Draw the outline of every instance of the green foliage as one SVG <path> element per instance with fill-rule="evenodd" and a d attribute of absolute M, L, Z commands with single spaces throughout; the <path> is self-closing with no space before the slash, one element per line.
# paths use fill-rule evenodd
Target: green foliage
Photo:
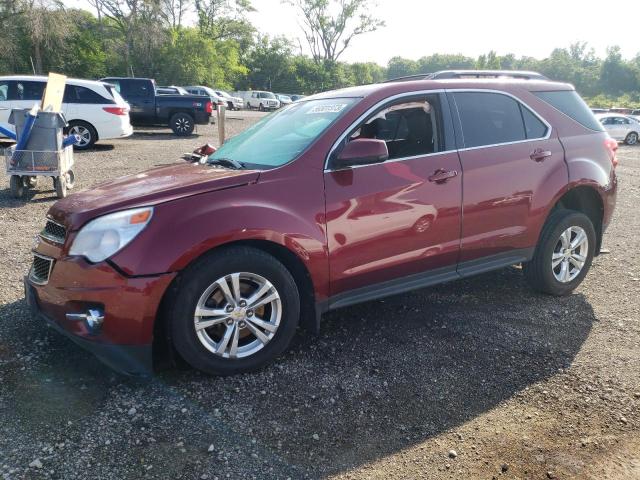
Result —
<path fill-rule="evenodd" d="M 545 59 L 499 55 L 494 50 L 475 58 L 459 54 L 433 54 L 414 60 L 397 56 L 390 59 L 386 67 L 371 63 L 344 63 L 337 59 L 352 37 L 377 29 L 382 24 L 368 13 L 369 0 L 282 0 L 296 6 L 308 41 L 319 41 L 311 57 L 298 53 L 298 47 L 285 37 L 270 37 L 259 34 L 245 14 L 254 10 L 250 0 L 84 0 L 95 9 L 97 16 L 85 10 L 65 8 L 59 0 L 0 0 L 0 74 L 46 73 L 52 70 L 72 77 L 89 78 L 131 74 L 156 78 L 159 84 L 202 84 L 228 89 L 262 89 L 286 93 L 310 94 L 325 90 L 379 82 L 388 79 L 449 69 L 515 69 L 539 71 L 552 79 L 574 84 L 579 92 L 595 107 L 623 106 L 640 108 L 640 54 L 629 60 L 622 58 L 620 47 L 609 47 L 604 58 L 598 58 L 593 49 L 583 42 L 572 43 L 568 48 L 556 48 Z M 190 10 L 198 15 L 193 26 L 184 25 L 183 20 Z"/>

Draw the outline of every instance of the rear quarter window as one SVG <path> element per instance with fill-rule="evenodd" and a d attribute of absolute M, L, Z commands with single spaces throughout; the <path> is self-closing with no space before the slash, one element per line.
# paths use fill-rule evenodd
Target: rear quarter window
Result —
<path fill-rule="evenodd" d="M 599 131 L 604 131 L 603 127 L 583 100 L 575 90 L 566 90 L 564 91 L 555 91 L 533 92 L 536 96 L 579 123 L 590 130 Z"/>

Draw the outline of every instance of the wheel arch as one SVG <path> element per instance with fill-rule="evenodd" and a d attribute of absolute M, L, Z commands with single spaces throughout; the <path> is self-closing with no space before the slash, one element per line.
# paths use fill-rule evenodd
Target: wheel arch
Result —
<path fill-rule="evenodd" d="M 254 248 L 267 253 L 282 263 L 292 275 L 297 285 L 303 287 L 300 292 L 301 310 L 300 325 L 309 331 L 315 334 L 319 332 L 321 309 L 317 306 L 313 279 L 307 267 L 296 253 L 284 246 L 271 240 L 257 239 L 240 239 L 217 245 L 203 252 L 191 260 L 187 266 L 178 273 L 164 293 L 155 319 L 153 331 L 153 355 L 155 364 L 173 364 L 183 362 L 173 348 L 168 327 L 168 313 L 169 309 L 168 300 L 175 292 L 179 286 L 185 272 L 193 265 L 209 255 L 228 249 L 241 246 Z"/>
<path fill-rule="evenodd" d="M 602 198 L 597 189 L 591 186 L 583 185 L 579 185 L 566 191 L 556 202 L 549 215 L 554 211 L 561 208 L 578 211 L 588 216 L 594 226 L 597 240 L 595 254 L 599 254 L 602 242 L 603 231 L 604 203 Z"/>

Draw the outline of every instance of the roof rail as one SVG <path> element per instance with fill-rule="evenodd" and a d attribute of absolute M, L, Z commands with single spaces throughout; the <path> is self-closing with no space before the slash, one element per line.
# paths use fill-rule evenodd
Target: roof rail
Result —
<path fill-rule="evenodd" d="M 540 73 L 529 71 L 507 70 L 444 70 L 433 73 L 425 74 L 411 75 L 388 80 L 384 83 L 393 82 L 420 80 L 449 79 L 464 79 L 473 78 L 477 79 L 484 78 L 509 78 L 531 80 L 548 80 L 548 78 Z"/>

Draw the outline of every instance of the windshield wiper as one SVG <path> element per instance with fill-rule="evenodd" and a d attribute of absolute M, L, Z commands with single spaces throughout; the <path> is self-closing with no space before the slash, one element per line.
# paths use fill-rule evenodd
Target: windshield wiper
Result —
<path fill-rule="evenodd" d="M 210 159 L 206 162 L 210 165 L 221 165 L 221 166 L 238 170 L 247 168 L 243 163 L 233 159 L 229 158 L 216 158 L 214 159 Z"/>

